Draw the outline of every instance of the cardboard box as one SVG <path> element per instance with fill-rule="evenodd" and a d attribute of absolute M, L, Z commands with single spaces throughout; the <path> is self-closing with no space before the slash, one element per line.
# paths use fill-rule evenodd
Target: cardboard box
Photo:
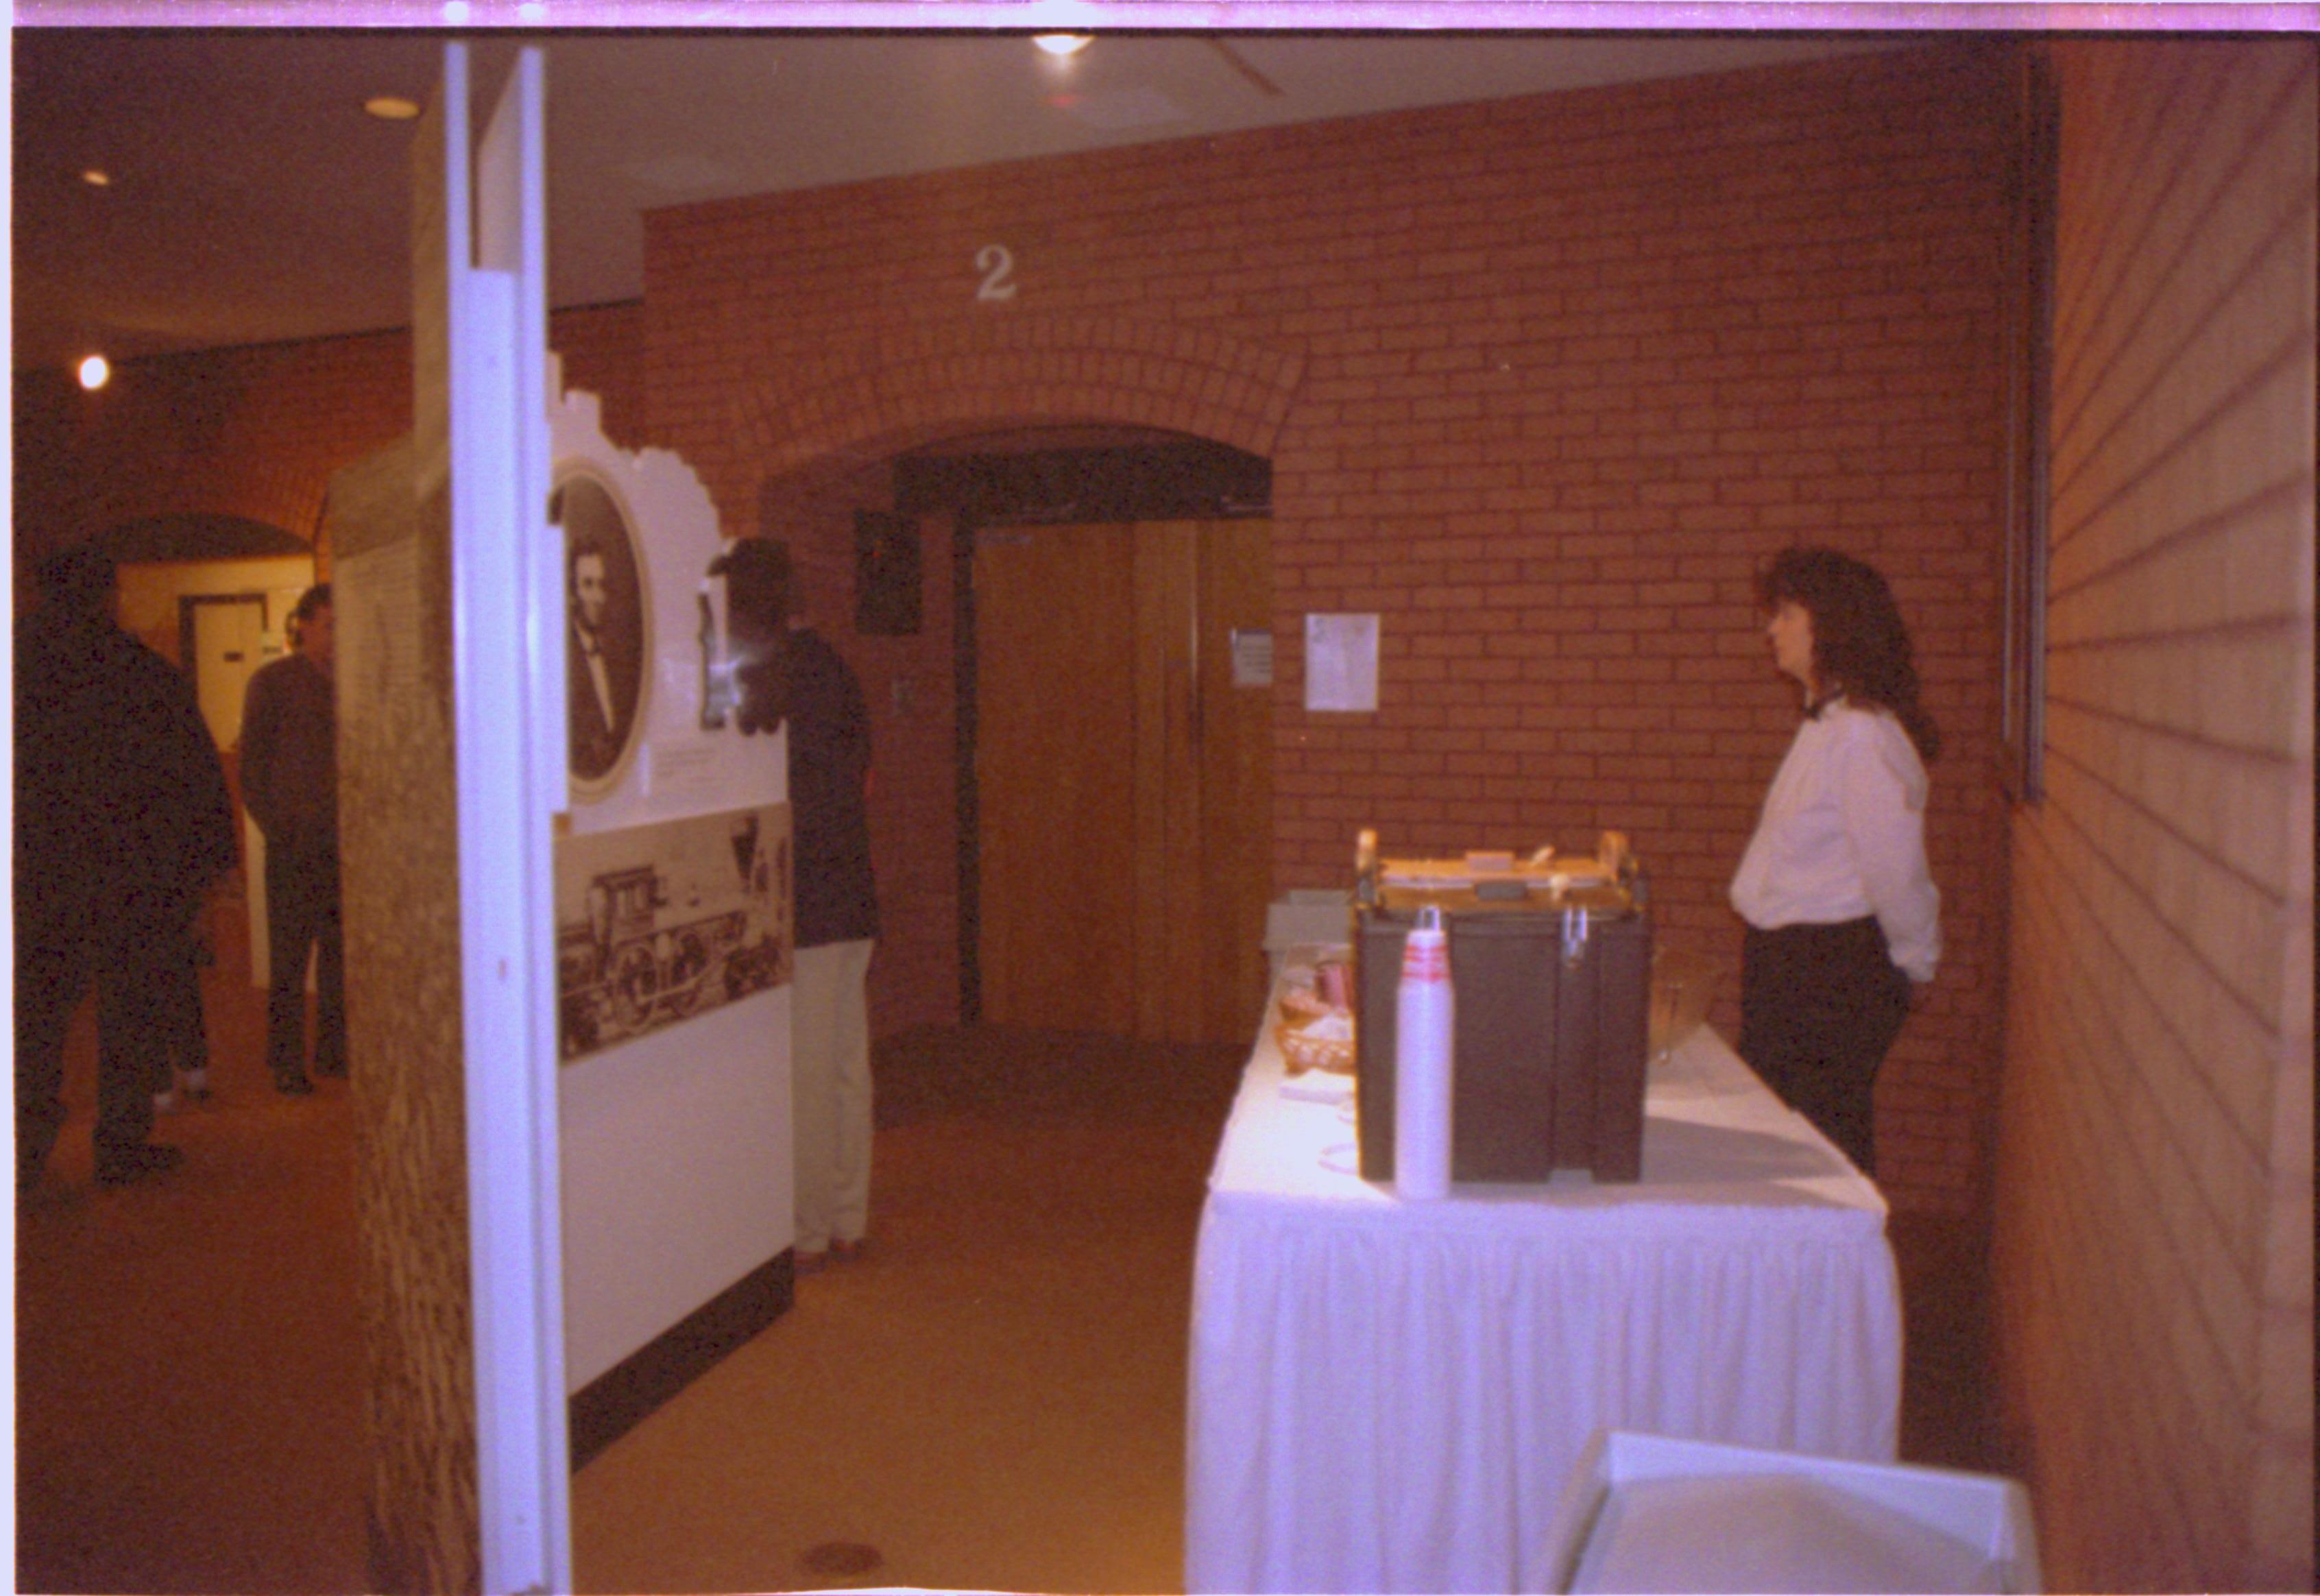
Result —
<path fill-rule="evenodd" d="M 2036 1592 L 2042 1578 L 2028 1499 L 2019 1483 L 1998 1476 L 1920 1466 L 1873 1464 L 1619 1431 L 1598 1431 L 1575 1466 L 1556 1514 L 1548 1590 L 1835 1591 L 1858 1589 Z M 1671 1482 L 1689 1484 L 1690 1511 L 1679 1521 L 1663 1515 L 1679 1501 L 1665 1492 Z M 1774 1482 L 1800 1483 L 1815 1493 L 1779 1501 Z M 1662 1517 L 1654 1521 L 1636 1506 L 1656 1489 Z M 1714 1506 L 1707 1484 L 1728 1488 Z"/>

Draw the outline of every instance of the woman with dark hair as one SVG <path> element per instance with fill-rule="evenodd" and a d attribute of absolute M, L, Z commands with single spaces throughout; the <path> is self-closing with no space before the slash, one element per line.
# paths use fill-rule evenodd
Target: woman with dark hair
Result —
<path fill-rule="evenodd" d="M 1801 685 L 1806 715 L 1775 778 L 1729 893 L 1745 921 L 1741 1055 L 1781 1097 L 1825 1132 L 1865 1173 L 1874 1174 L 1871 1090 L 1878 1069 L 1913 1003 L 1915 989 L 1932 980 L 1940 957 L 1939 895 L 1929 876 L 1924 842 L 1926 769 L 1940 746 L 1936 728 L 1921 705 L 1909 639 L 1885 579 L 1869 565 L 1825 549 L 1790 549 L 1775 557 L 1757 580 L 1776 667 Z"/>

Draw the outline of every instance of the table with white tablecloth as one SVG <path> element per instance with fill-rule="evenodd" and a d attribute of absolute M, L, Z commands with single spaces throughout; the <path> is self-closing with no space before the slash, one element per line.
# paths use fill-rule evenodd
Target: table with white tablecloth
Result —
<path fill-rule="evenodd" d="M 1642 1180 L 1617 1185 L 1569 1171 L 1541 1185 L 1458 1186 L 1445 1202 L 1409 1202 L 1357 1175 L 1350 1102 L 1327 1100 L 1333 1083 L 1310 1074 L 1289 1081 L 1269 1026 L 1250 1059 L 1211 1174 L 1198 1247 L 1191 1347 L 1186 1576 L 1191 1591 L 1535 1591 L 1545 1588 L 1554 1510 L 1567 1474 L 1598 1426 L 1876 1461 L 1897 1455 L 1902 1345 L 1900 1303 L 1882 1196 L 1818 1132 L 1775 1099 L 1711 1029 L 1697 1029 L 1649 1072 Z"/>

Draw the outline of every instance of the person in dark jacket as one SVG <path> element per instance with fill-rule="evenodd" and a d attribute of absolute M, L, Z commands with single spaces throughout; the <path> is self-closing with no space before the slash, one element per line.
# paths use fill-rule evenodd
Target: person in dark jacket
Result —
<path fill-rule="evenodd" d="M 347 1074 L 342 933 L 340 925 L 334 694 L 334 619 L 329 584 L 320 584 L 304 593 L 291 613 L 294 652 L 258 669 L 247 687 L 241 743 L 241 776 L 245 804 L 266 840 L 266 895 L 269 980 L 267 1058 L 277 1092 L 301 1095 L 313 1091 L 306 1065 L 305 975 L 310 949 L 314 956 L 317 998 L 312 1073 L 332 1077 Z"/>
<path fill-rule="evenodd" d="M 801 571 L 798 589 L 806 607 L 786 637 L 789 792 L 793 817 L 796 959 L 793 991 L 793 1101 L 794 1119 L 796 1260 L 802 1270 L 856 1253 L 865 1237 L 871 1166 L 872 1102 L 865 981 L 879 925 L 866 812 L 872 755 L 868 712 L 858 680 L 834 648 L 809 622 L 837 608 L 819 573 Z"/>
<path fill-rule="evenodd" d="M 37 1184 L 60 1127 L 64 1036 L 71 1013 L 93 981 L 97 993 L 99 1043 L 95 1172 L 99 1183 L 122 1185 L 181 1164 L 182 1149 L 151 1142 L 154 1083 L 163 1069 L 170 968 L 187 943 L 205 892 L 237 859 L 231 803 L 217 753 L 188 680 L 117 625 L 113 565 L 86 545 L 45 561 L 39 573 L 40 604 L 18 622 L 14 639 L 15 1050 L 18 1191 Z"/>

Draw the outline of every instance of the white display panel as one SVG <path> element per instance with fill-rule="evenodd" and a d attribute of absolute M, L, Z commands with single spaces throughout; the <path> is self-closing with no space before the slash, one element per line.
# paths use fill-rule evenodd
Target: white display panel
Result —
<path fill-rule="evenodd" d="M 564 1034 L 583 1022 L 585 1045 L 567 1038 L 560 1076 L 567 1386 L 578 1391 L 792 1246 L 786 731 L 742 736 L 730 723 L 703 724 L 725 633 L 724 583 L 710 568 L 726 547 L 712 503 L 691 468 L 667 450 L 624 451 L 603 439 L 596 396 L 561 390 L 560 364 L 550 359 L 553 503 L 563 529 L 562 603 L 542 618 L 541 636 L 553 640 L 570 784 L 557 844 L 566 902 L 558 916 Z M 581 576 L 600 588 L 594 597 L 602 675 L 576 666 Z M 729 883 L 702 834 L 724 839 L 755 815 L 757 847 Z M 584 715 L 609 702 L 611 746 L 589 747 Z M 593 568 L 575 569 L 584 542 L 600 551 Z M 724 919 L 747 915 L 747 929 L 724 937 Z"/>

